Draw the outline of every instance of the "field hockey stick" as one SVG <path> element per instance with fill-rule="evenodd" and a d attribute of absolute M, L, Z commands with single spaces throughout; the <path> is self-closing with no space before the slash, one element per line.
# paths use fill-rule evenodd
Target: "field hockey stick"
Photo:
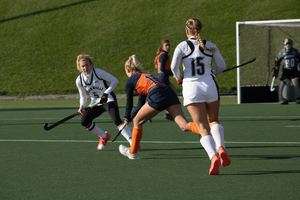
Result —
<path fill-rule="evenodd" d="M 81 113 L 77 112 L 73 114 L 55 123 L 50 126 L 48 126 L 48 123 L 46 123 L 44 124 L 44 128 L 46 131 L 50 130 L 59 125 L 71 119 L 76 116 L 81 115 L 79 114 Z M 100 102 L 100 101 L 86 108 L 85 109 L 85 110 L 89 110 L 89 109 L 94 107 L 98 105 Z"/>
<path fill-rule="evenodd" d="M 229 71 L 243 66 L 253 62 L 257 59 L 255 58 L 247 62 L 237 66 L 229 68 L 224 70 L 223 72 Z"/>
<path fill-rule="evenodd" d="M 272 81 L 270 88 L 270 91 L 273 92 L 275 90 L 274 85 L 275 80 L 275 76 L 273 76 Z"/>
<path fill-rule="evenodd" d="M 121 128 L 118 133 L 112 141 L 113 142 L 116 140 L 125 127 L 126 125 L 126 123 L 124 122 Z"/>

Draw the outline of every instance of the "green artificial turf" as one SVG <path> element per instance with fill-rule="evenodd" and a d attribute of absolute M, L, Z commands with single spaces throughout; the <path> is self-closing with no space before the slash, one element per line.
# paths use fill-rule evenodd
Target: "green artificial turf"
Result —
<path fill-rule="evenodd" d="M 80 125 L 80 117 L 76 117 L 48 131 L 43 130 L 44 123 L 51 124 L 76 111 L 77 107 L 60 107 L 52 106 L 49 102 L 47 106 L 10 107 L 0 108 L 0 162 L 0 199 L 148 199 L 256 199 L 297 199 L 300 194 L 298 186 L 300 171 L 298 167 L 300 162 L 299 157 L 300 144 L 299 137 L 299 124 L 300 116 L 298 110 L 299 105 L 292 103 L 282 106 L 277 103 L 255 104 L 222 104 L 220 110 L 220 119 L 225 131 L 225 142 L 232 164 L 227 167 L 220 167 L 220 176 L 208 176 L 210 161 L 206 153 L 200 144 L 198 135 L 188 132 L 182 132 L 174 122 L 164 119 L 162 112 L 152 119 L 152 123 L 147 122 L 144 126 L 144 132 L 141 144 L 142 150 L 137 154 L 143 159 L 137 160 L 130 160 L 119 153 L 118 148 L 120 144 L 129 145 L 121 135 L 115 142 L 109 142 L 103 151 L 97 151 L 98 137 L 86 130 Z M 114 137 L 118 131 L 106 112 L 94 121 L 103 129 L 107 131 Z M 120 105 L 120 114 L 124 115 L 125 107 Z M 188 120 L 191 120 L 187 110 L 183 107 Z M 28 101 L 34 104 L 35 101 Z"/>

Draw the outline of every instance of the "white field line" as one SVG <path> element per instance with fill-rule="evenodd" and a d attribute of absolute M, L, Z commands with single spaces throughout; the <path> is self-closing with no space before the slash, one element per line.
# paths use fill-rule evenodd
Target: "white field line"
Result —
<path fill-rule="evenodd" d="M 84 143 L 93 142 L 97 142 L 99 141 L 83 140 L 18 140 L 4 139 L 0 139 L 0 142 L 71 142 Z M 240 116 L 238 117 L 220 117 L 220 119 L 238 119 L 242 118 L 245 119 L 250 118 L 248 119 L 253 119 L 258 118 L 256 119 L 264 118 L 262 119 L 271 118 L 300 118 L 300 116 L 243 116 L 245 117 Z M 300 142 L 225 142 L 227 143 L 231 143 L 250 144 L 300 144 Z M 158 143 L 162 144 L 187 143 L 200 143 L 197 141 L 141 141 L 141 143 Z M 12 118 L 10 119 L 0 119 L 3 121 L 10 121 L 29 120 L 59 120 L 62 118 Z M 296 127 L 300 127 L 300 125 L 287 125 L 289 126 L 284 126 L 289 128 Z M 111 119 L 109 118 L 99 118 L 99 117 L 96 119 Z M 123 141 L 115 141 L 116 143 L 119 142 L 125 142 Z M 77 119 L 79 120 L 81 118 L 74 118 L 72 119 Z M 162 117 L 154 117 L 157 118 L 164 118 Z M 191 117 L 186 117 L 189 118 Z"/>
<path fill-rule="evenodd" d="M 5 139 L 0 139 L 0 142 L 45 142 L 52 143 L 50 142 L 57 143 L 97 143 L 100 141 L 94 140 L 31 140 Z M 162 144 L 192 144 L 199 143 L 199 141 L 141 141 L 141 143 L 146 143 L 151 144 L 149 143 Z M 300 142 L 226 142 L 224 143 L 233 144 L 300 144 Z M 125 141 L 114 141 L 114 143 L 123 143 L 127 141 Z"/>
<path fill-rule="evenodd" d="M 300 120 L 300 116 L 239 116 L 235 117 L 218 117 L 221 119 L 273 119 L 277 118 L 281 119 L 288 118 L 299 118 Z M 30 120 L 50 120 L 57 121 L 63 119 L 63 117 L 61 118 L 5 118 L 0 120 L 3 121 L 13 121 Z M 98 117 L 97 119 L 102 120 L 100 119 L 105 120 L 110 119 L 109 117 L 105 118 Z M 73 118 L 70 120 L 79 120 L 82 118 L 78 117 Z M 154 118 L 163 119 L 165 118 L 163 117 L 157 117 L 157 116 Z M 188 116 L 187 116 L 186 118 L 192 118 Z"/>
<path fill-rule="evenodd" d="M 289 118 L 299 118 L 300 120 L 300 116 L 240 116 L 238 117 L 218 117 L 221 119 L 258 119 L 269 119 L 282 118 L 280 119 Z M 17 121 L 34 120 L 42 120 L 46 121 L 47 120 L 52 121 L 53 119 L 53 122 L 47 122 L 50 123 L 54 123 L 62 119 L 63 118 L 12 118 L 8 119 L 1 119 L 1 121 Z M 300 125 L 288 125 L 284 127 L 291 128 L 299 128 L 300 126 Z M 103 118 L 99 117 L 96 119 L 103 120 L 110 120 L 110 118 Z M 73 118 L 69 120 L 79 120 L 82 118 Z M 160 119 L 164 119 L 164 117 L 154 117 Z M 188 117 L 185 117 L 190 119 L 192 117 L 186 116 Z"/>

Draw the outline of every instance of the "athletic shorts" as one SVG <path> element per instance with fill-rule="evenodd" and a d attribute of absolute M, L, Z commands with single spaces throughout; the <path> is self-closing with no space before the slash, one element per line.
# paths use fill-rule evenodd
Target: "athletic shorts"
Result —
<path fill-rule="evenodd" d="M 151 88 L 148 94 L 147 101 L 149 106 L 159 111 L 162 111 L 166 109 L 170 106 L 176 104 L 181 104 L 177 96 L 177 94 L 168 86 L 164 85 L 162 86 L 155 86 Z"/>
<path fill-rule="evenodd" d="M 282 72 L 282 76 L 280 80 L 282 80 L 282 81 L 286 79 L 292 79 L 297 78 L 299 77 L 299 73 L 297 69 L 297 68 L 293 69 L 290 70 L 288 69 L 283 69 Z"/>
<path fill-rule="evenodd" d="M 88 110 L 86 110 L 82 116 L 81 120 L 81 124 L 84 126 L 88 126 L 94 119 L 98 117 L 103 113 L 107 111 L 109 114 L 112 120 L 116 126 L 120 125 L 122 122 L 122 121 L 120 117 L 118 105 L 116 102 L 112 101 L 110 102 L 103 104 L 105 105 L 96 106 Z"/>
<path fill-rule="evenodd" d="M 197 81 L 192 81 L 188 82 L 188 81 L 183 82 L 183 90 L 184 106 L 186 106 L 192 103 L 200 103 L 204 102 L 208 103 L 220 100 L 219 91 L 218 85 L 212 76 L 206 76 Z"/>

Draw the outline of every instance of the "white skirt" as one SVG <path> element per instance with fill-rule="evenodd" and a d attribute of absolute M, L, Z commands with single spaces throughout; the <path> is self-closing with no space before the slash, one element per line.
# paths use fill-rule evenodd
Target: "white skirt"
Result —
<path fill-rule="evenodd" d="M 207 76 L 202 78 L 197 81 L 184 81 L 182 85 L 183 87 L 183 93 L 184 103 L 183 101 L 184 106 L 186 106 L 192 103 L 200 103 L 204 102 L 208 103 L 216 101 L 220 99 L 219 96 L 218 86 L 216 82 L 213 78 L 212 76 Z"/>

